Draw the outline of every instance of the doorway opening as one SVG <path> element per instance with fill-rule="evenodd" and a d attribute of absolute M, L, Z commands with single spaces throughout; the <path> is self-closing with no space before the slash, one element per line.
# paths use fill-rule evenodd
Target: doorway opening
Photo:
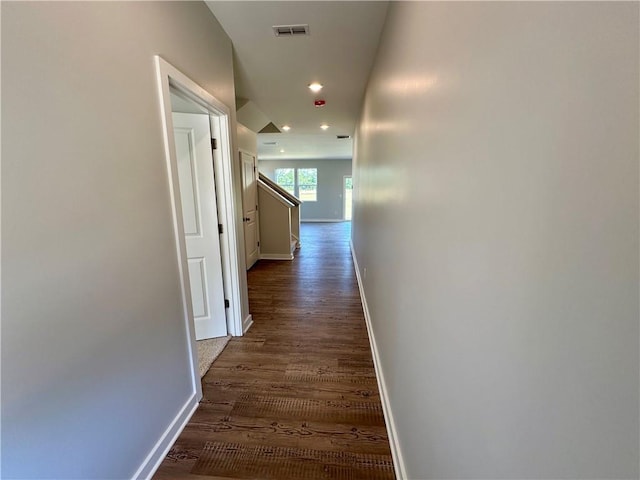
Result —
<path fill-rule="evenodd" d="M 344 221 L 352 221 L 352 206 L 353 182 L 351 176 L 344 176 L 343 186 L 344 212 Z"/>
<path fill-rule="evenodd" d="M 241 302 L 242 298 L 233 189 L 233 158 L 231 151 L 229 119 L 230 113 L 227 107 L 166 61 L 156 55 L 155 60 L 163 125 L 165 156 L 168 174 L 177 261 L 181 283 L 183 319 L 188 333 L 194 391 L 200 399 L 202 397 L 196 345 L 196 333 L 201 336 L 201 326 L 195 324 L 198 319 L 218 318 L 218 326 L 205 332 L 204 336 L 230 335 L 239 336 L 243 333 Z M 213 250 L 200 251 L 190 243 L 206 238 L 203 242 L 208 247 L 214 244 Z M 200 158 L 199 151 L 210 156 Z M 219 297 L 211 296 L 215 289 Z M 209 170 L 201 175 L 206 166 Z"/>

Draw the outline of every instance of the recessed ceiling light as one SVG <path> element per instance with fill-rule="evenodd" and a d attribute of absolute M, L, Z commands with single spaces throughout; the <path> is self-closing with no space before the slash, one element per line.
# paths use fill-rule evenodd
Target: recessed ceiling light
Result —
<path fill-rule="evenodd" d="M 319 92 L 323 87 L 324 86 L 316 82 L 309 84 L 308 88 L 314 92 Z"/>
<path fill-rule="evenodd" d="M 280 153 L 285 153 L 285 150 L 284 149 L 280 149 Z"/>
<path fill-rule="evenodd" d="M 323 130 L 327 130 L 329 127 L 329 125 L 325 124 L 323 124 L 319 127 Z"/>
<path fill-rule="evenodd" d="M 282 128 L 282 130 L 287 131 L 288 131 L 292 128 L 288 125 L 283 125 Z"/>

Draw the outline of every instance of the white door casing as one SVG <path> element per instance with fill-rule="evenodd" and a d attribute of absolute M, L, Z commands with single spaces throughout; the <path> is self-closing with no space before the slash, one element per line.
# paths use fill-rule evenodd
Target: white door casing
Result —
<path fill-rule="evenodd" d="M 186 337 L 191 389 L 190 395 L 166 428 L 143 462 L 131 478 L 151 478 L 177 437 L 197 408 L 202 396 L 202 385 L 198 369 L 198 356 L 189 275 L 180 193 L 172 112 L 172 92 L 190 101 L 209 116 L 211 130 L 218 140 L 218 148 L 214 154 L 215 187 L 217 198 L 219 221 L 224 227 L 220 240 L 224 286 L 229 305 L 226 310 L 228 331 L 233 335 L 242 335 L 251 325 L 252 319 L 248 311 L 246 276 L 240 250 L 242 246 L 238 233 L 242 230 L 238 222 L 241 210 L 235 200 L 235 178 L 239 176 L 237 158 L 231 151 L 231 109 L 157 54 L 154 58 L 156 74 L 164 150 L 164 156 L 168 182 L 169 206 L 181 299 L 177 321 L 182 321 Z"/>
<path fill-rule="evenodd" d="M 211 130 L 218 140 L 218 147 L 214 154 L 215 161 L 214 166 L 219 221 L 224 227 L 220 240 L 223 270 L 224 288 L 229 304 L 227 311 L 227 329 L 232 335 L 241 336 L 253 322 L 248 311 L 246 276 L 240 250 L 242 246 L 238 234 L 241 230 L 239 222 L 241 207 L 236 207 L 235 197 L 237 160 L 231 149 L 231 110 L 207 91 L 157 54 L 154 58 L 156 74 L 168 185 L 170 216 L 173 229 L 173 236 L 181 296 L 180 314 L 187 337 L 188 354 L 190 359 L 192 395 L 181 412 L 181 420 L 186 422 L 197 406 L 197 402 L 202 398 L 202 387 L 198 369 L 198 358 L 185 238 L 181 204 L 172 113 L 172 94 L 185 98 L 209 117 Z M 160 462 L 164 457 L 163 452 L 169 448 L 179 430 L 177 424 L 172 424 L 163 437 L 162 441 L 150 454 L 149 459 L 134 477 L 146 478 L 155 461 Z"/>
<path fill-rule="evenodd" d="M 257 187 L 256 156 L 242 151 L 240 151 L 240 158 L 242 169 L 243 191 L 243 217 L 245 244 L 245 248 L 246 266 L 247 270 L 257 261 L 260 255 L 259 248 L 259 238 L 257 200 Z"/>
<path fill-rule="evenodd" d="M 187 258 L 189 279 L 196 336 L 197 340 L 227 335 L 227 328 L 217 209 L 209 119 L 208 115 L 200 114 L 173 113 L 174 135 Z"/>

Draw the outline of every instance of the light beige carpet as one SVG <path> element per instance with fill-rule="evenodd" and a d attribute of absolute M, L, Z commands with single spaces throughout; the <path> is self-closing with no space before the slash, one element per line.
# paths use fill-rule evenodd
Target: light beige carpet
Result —
<path fill-rule="evenodd" d="M 204 376 L 211 366 L 213 362 L 221 353 L 231 338 L 231 336 L 224 337 L 221 337 L 197 341 L 198 361 L 199 374 L 201 378 Z"/>

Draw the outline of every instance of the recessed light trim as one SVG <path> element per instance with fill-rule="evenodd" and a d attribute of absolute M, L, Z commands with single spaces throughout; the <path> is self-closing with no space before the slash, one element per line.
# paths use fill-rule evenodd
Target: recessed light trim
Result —
<path fill-rule="evenodd" d="M 315 93 L 319 92 L 323 87 L 323 85 L 317 82 L 314 82 L 310 84 L 309 83 L 308 88 Z"/>
<path fill-rule="evenodd" d="M 327 124 L 324 124 L 320 125 L 320 128 L 323 130 L 327 130 L 329 127 L 329 125 Z"/>
<path fill-rule="evenodd" d="M 283 125 L 282 128 L 283 131 L 288 131 L 292 128 L 288 125 Z"/>

